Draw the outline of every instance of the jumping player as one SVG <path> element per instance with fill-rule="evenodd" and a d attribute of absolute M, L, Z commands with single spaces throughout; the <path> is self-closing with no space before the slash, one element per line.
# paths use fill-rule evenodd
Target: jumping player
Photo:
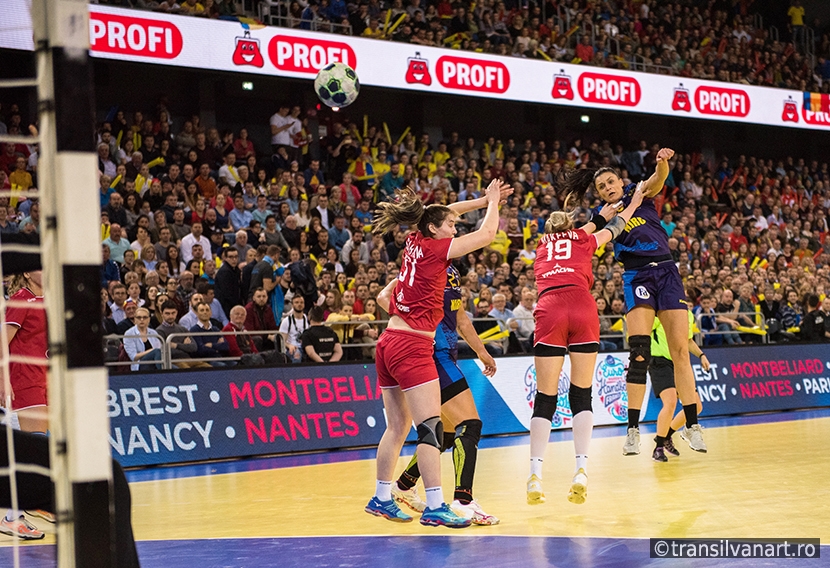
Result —
<path fill-rule="evenodd" d="M 38 305 L 31 308 L 20 306 L 7 307 L 5 337 L 9 354 L 43 360 L 43 365 L 10 362 L 8 381 L 10 388 L 7 392 L 4 380 L 0 380 L 0 405 L 15 411 L 22 431 L 44 435 L 48 432 L 47 371 L 46 363 L 48 346 L 46 313 L 43 307 L 42 271 L 38 270 L 13 275 L 9 287 L 10 301 Z M 0 533 L 11 535 L 27 540 L 43 539 L 45 535 L 18 512 L 9 510 L 0 522 Z M 54 515 L 44 511 L 31 511 L 30 514 L 54 523 Z"/>
<path fill-rule="evenodd" d="M 484 347 L 465 311 L 461 309 L 462 297 L 459 272 L 452 264 L 447 271 L 447 282 L 444 292 L 444 314 L 435 336 L 435 352 L 433 356 L 438 372 L 441 391 L 441 410 L 445 431 L 442 450 L 452 448 L 456 484 L 454 498 L 451 508 L 454 512 L 478 525 L 495 525 L 500 521 L 497 517 L 487 514 L 473 498 L 473 481 L 477 458 L 477 446 L 481 436 L 482 426 L 473 397 L 466 379 L 457 364 L 458 354 L 458 335 L 462 337 L 476 353 L 484 367 L 484 376 L 493 376 L 496 371 L 496 362 Z M 416 455 L 412 459 L 393 487 L 392 494 L 397 502 L 405 504 L 415 511 L 422 513 L 426 505 L 420 497 L 415 486 L 420 476 Z M 378 304 L 386 310 L 391 297 L 393 285 L 389 285 L 378 297 Z"/>
<path fill-rule="evenodd" d="M 626 376 L 629 426 L 623 450 L 624 455 L 640 454 L 639 416 L 645 394 L 646 377 L 651 355 L 651 332 L 655 315 L 659 318 L 666 332 L 669 350 L 674 362 L 675 384 L 683 406 L 690 446 L 695 451 L 704 451 L 706 447 L 698 421 L 694 378 L 688 354 L 688 329 L 687 308 L 683 284 L 668 247 L 668 237 L 660 222 L 660 218 L 652 198 L 661 192 L 669 172 L 669 160 L 674 154 L 673 150 L 664 147 L 658 153 L 655 173 L 644 182 L 643 191 L 645 199 L 615 243 L 615 256 L 624 266 L 624 292 L 627 311 L 626 319 L 629 337 L 629 365 Z M 604 167 L 597 170 L 574 170 L 565 181 L 564 189 L 581 197 L 589 187 L 595 189 L 604 203 L 623 207 L 629 205 L 635 184 L 624 185 L 619 173 L 614 168 Z"/>
<path fill-rule="evenodd" d="M 620 234 L 643 199 L 642 191 L 638 188 L 632 194 L 629 206 L 617 218 L 614 207 L 606 207 L 582 228 L 574 229 L 573 214 L 560 211 L 553 212 L 545 225 L 545 234 L 538 242 L 534 270 L 540 294 L 534 316 L 536 320 L 534 353 L 537 387 L 530 427 L 530 475 L 527 485 L 527 501 L 530 505 L 544 503 L 545 497 L 541 484 L 543 459 L 557 405 L 559 379 L 566 353 L 570 352 L 571 380 L 568 396 L 573 417 L 573 431 L 576 466 L 568 501 L 577 504 L 583 504 L 587 496 L 587 457 L 592 431 L 592 380 L 599 343 L 599 320 L 597 310 L 590 307 L 596 303 L 590 292 L 593 285 L 592 258 L 597 248 L 609 242 Z M 566 198 L 566 209 L 573 196 Z"/>
<path fill-rule="evenodd" d="M 661 399 L 662 407 L 657 419 L 657 433 L 654 440 L 656 445 L 652 455 L 653 461 L 664 462 L 668 461 L 666 453 L 676 456 L 681 455 L 672 442 L 672 433 L 682 427 L 684 414 L 681 410 L 672 420 L 672 414 L 677 404 L 677 395 L 674 383 L 674 367 L 668 347 L 665 332 L 659 319 L 655 319 L 652 335 L 651 352 L 652 357 L 648 371 L 650 376 L 655 397 Z M 699 358 L 704 371 L 709 372 L 710 363 L 707 357 L 693 340 L 695 329 L 694 315 L 688 310 L 689 331 L 688 340 L 689 352 Z M 698 415 L 702 410 L 702 403 L 696 389 L 695 393 Z M 680 432 L 682 439 L 689 438 L 684 430 Z"/>
<path fill-rule="evenodd" d="M 427 506 L 421 518 L 421 524 L 456 528 L 469 526 L 471 521 L 458 516 L 444 503 L 440 482 L 440 451 L 443 441 L 443 425 L 440 418 L 441 396 L 438 372 L 432 357 L 435 331 L 443 316 L 443 292 L 446 280 L 446 271 L 452 260 L 492 243 L 498 224 L 498 211 L 503 183 L 495 179 L 486 190 L 487 211 L 480 230 L 455 238 L 455 217 L 482 205 L 475 200 L 462 202 L 450 207 L 435 205 L 424 207 L 415 191 L 409 188 L 398 191 L 396 201 L 380 203 L 374 226 L 375 233 L 384 234 L 399 224 L 418 228 L 407 237 L 401 268 L 389 309 L 390 322 L 377 344 L 376 357 L 378 384 L 382 388 L 387 425 L 378 448 L 376 493 L 364 509 L 369 513 L 399 522 L 408 522 L 413 518 L 400 511 L 391 494 L 395 465 L 413 420 L 417 426 L 417 454 L 426 489 Z"/>

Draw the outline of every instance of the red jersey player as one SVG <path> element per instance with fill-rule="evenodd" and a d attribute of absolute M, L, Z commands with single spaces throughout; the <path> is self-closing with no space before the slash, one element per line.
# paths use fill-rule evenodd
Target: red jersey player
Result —
<path fill-rule="evenodd" d="M 553 212 L 545 225 L 545 234 L 539 241 L 534 269 L 540 293 L 534 315 L 536 322 L 534 351 L 537 387 L 530 429 L 531 472 L 527 486 L 527 500 L 529 504 L 543 503 L 545 499 L 541 484 L 543 458 L 557 406 L 559 379 L 566 353 L 570 352 L 571 363 L 569 401 L 572 414 L 576 468 L 568 499 L 575 504 L 584 503 L 587 495 L 587 453 L 592 431 L 592 416 L 591 388 L 596 355 L 599 349 L 599 321 L 594 299 L 590 292 L 593 283 L 592 258 L 597 248 L 618 237 L 643 199 L 642 191 L 638 187 L 629 206 L 618 217 L 614 208 L 608 205 L 584 227 L 575 230 L 572 215 L 561 211 Z"/>
<path fill-rule="evenodd" d="M 440 455 L 443 439 L 439 377 L 433 358 L 434 334 L 443 316 L 443 301 L 447 267 L 453 258 L 458 258 L 492 243 L 498 224 L 498 209 L 501 198 L 512 193 L 512 188 L 494 180 L 487 189 L 486 197 L 457 203 L 450 206 L 432 205 L 425 207 L 413 189 L 400 190 L 395 201 L 380 203 L 374 226 L 375 233 L 384 234 L 399 224 L 418 228 L 407 237 L 399 278 L 388 285 L 391 295 L 390 322 L 377 344 L 376 359 L 378 382 L 382 389 L 387 426 L 378 448 L 376 493 L 364 509 L 369 513 L 399 522 L 412 521 L 411 517 L 400 511 L 391 494 L 395 465 L 413 420 L 417 426 L 417 456 L 426 491 L 427 507 L 421 516 L 421 524 L 435 526 L 466 527 L 471 521 L 455 515 L 444 502 L 440 484 Z M 485 205 L 487 211 L 480 230 L 456 238 L 455 216 Z"/>

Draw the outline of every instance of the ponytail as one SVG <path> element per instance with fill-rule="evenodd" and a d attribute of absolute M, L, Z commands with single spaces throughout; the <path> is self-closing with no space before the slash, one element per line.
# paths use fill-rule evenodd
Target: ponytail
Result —
<path fill-rule="evenodd" d="M 379 211 L 375 216 L 373 224 L 373 234 L 384 234 L 389 232 L 397 225 L 417 226 L 419 231 L 425 236 L 431 238 L 435 237 L 429 229 L 429 225 L 440 226 L 452 211 L 447 206 L 434 204 L 424 207 L 417 193 L 412 189 L 408 187 L 396 191 L 396 198 L 392 201 L 379 203 L 377 207 Z"/>
<path fill-rule="evenodd" d="M 563 206 L 563 210 L 574 208 L 580 203 L 589 189 L 593 189 L 595 179 L 601 174 L 609 172 L 619 176 L 619 172 L 615 169 L 610 167 L 602 167 L 598 169 L 578 169 L 571 172 L 564 180 L 562 187 L 562 193 L 566 196 Z"/>

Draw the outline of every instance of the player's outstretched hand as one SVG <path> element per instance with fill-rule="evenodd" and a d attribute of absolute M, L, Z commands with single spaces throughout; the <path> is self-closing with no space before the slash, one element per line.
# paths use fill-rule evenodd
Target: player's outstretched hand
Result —
<path fill-rule="evenodd" d="M 644 198 L 644 188 L 645 182 L 642 181 L 638 183 L 636 188 L 632 195 L 631 199 L 631 203 L 636 207 L 640 207 L 639 206 L 642 202 Z"/>
<path fill-rule="evenodd" d="M 667 148 L 661 148 L 658 152 L 656 159 L 657 163 L 664 161 L 670 160 L 675 154 L 674 150 Z"/>
<path fill-rule="evenodd" d="M 514 193 L 514 189 L 509 183 L 501 182 L 499 191 L 500 197 L 500 205 L 506 203 L 509 196 Z"/>
<path fill-rule="evenodd" d="M 497 179 L 493 179 L 486 189 L 486 194 L 489 202 L 500 202 L 502 198 L 502 193 L 503 189 L 506 191 L 505 198 L 512 193 L 512 187 L 511 187 Z"/>
<path fill-rule="evenodd" d="M 618 214 L 617 207 L 611 204 L 604 204 L 598 214 L 607 220 L 605 221 L 609 221 L 612 219 Z"/>

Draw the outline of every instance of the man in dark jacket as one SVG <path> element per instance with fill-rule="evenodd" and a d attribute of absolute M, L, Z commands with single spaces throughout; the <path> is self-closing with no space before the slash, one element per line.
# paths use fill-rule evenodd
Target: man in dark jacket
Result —
<path fill-rule="evenodd" d="M 223 249 L 223 261 L 222 265 L 216 273 L 215 278 L 215 293 L 216 297 L 223 309 L 225 314 L 229 314 L 233 307 L 242 303 L 241 290 L 241 272 L 238 267 L 239 259 L 239 252 L 233 247 L 227 247 Z"/>
<path fill-rule="evenodd" d="M 229 345 L 225 339 L 221 334 L 221 330 L 211 320 L 211 309 L 209 304 L 202 302 L 197 307 L 198 323 L 189 329 L 191 333 L 215 332 L 215 335 L 194 335 L 193 339 L 197 347 L 196 356 L 202 358 L 216 358 L 229 356 Z M 232 365 L 234 362 L 222 361 L 210 361 L 210 365 L 216 367 L 222 367 Z"/>
<path fill-rule="evenodd" d="M 268 294 L 264 288 L 260 287 L 254 290 L 252 300 L 245 307 L 247 313 L 244 326 L 246 330 L 253 331 L 273 331 L 274 334 L 266 336 L 254 336 L 254 341 L 259 351 L 268 350 L 274 348 L 273 338 L 278 329 L 268 298 Z"/>

